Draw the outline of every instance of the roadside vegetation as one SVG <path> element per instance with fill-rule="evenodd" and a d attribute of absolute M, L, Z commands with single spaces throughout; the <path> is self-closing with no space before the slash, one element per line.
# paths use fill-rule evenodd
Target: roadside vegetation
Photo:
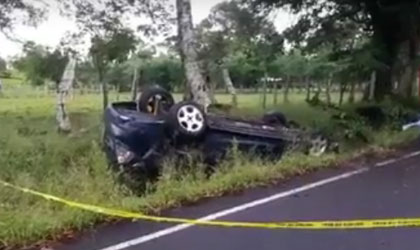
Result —
<path fill-rule="evenodd" d="M 51 110 L 54 105 L 54 98 L 50 96 L 7 98 L 0 98 L 0 121 L 2 125 L 0 133 L 0 178 L 20 186 L 52 194 L 72 200 L 108 207 L 151 213 L 157 213 L 163 209 L 198 201 L 203 198 L 216 196 L 257 186 L 270 184 L 293 176 L 328 167 L 350 159 L 367 151 L 380 153 L 389 149 L 394 145 L 409 142 L 420 134 L 415 130 L 400 132 L 386 127 L 377 131 L 370 130 L 367 126 L 362 126 L 371 133 L 369 143 L 358 139 L 352 140 L 341 138 L 340 141 L 344 146 L 341 154 L 329 154 L 319 158 L 293 153 L 278 162 L 271 162 L 248 155 L 244 155 L 234 149 L 228 158 L 218 166 L 214 174 L 208 178 L 199 163 L 193 163 L 177 168 L 169 158 L 163 169 L 162 174 L 156 182 L 148 183 L 140 196 L 116 180 L 115 173 L 108 170 L 105 156 L 101 148 L 101 96 L 91 95 L 76 95 L 69 105 L 74 131 L 66 137 L 55 132 L 55 121 L 51 114 Z M 101 216 L 50 202 L 6 188 L 0 188 L 0 238 L 5 246 L 28 244 L 49 239 L 93 226 L 96 223 L 108 219 Z M 271 106 L 267 110 L 278 110 L 284 112 L 288 117 L 305 126 L 323 128 L 332 133 L 344 131 L 339 127 L 331 127 L 331 111 L 308 105 L 304 100 L 304 94 L 291 93 L 290 103 Z M 239 94 L 238 99 L 238 108 L 230 111 L 232 115 L 257 119 L 264 111 L 261 107 L 259 94 Z M 227 94 L 221 94 L 216 97 L 223 103 L 227 103 L 231 100 Z M 115 95 L 111 93 L 111 100 L 116 99 Z M 129 98 L 128 94 L 119 98 Z"/>

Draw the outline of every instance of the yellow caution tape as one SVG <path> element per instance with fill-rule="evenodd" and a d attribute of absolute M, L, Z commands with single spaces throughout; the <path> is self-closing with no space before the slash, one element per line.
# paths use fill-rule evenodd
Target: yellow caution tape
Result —
<path fill-rule="evenodd" d="M 401 218 L 385 219 L 363 220 L 346 220 L 312 221 L 269 222 L 246 222 L 224 221 L 214 220 L 214 221 L 180 218 L 153 216 L 143 214 L 108 208 L 71 201 L 51 195 L 25 188 L 19 187 L 10 183 L 6 182 L 0 180 L 0 184 L 25 193 L 30 194 L 71 207 L 109 216 L 124 218 L 144 220 L 167 223 L 185 224 L 189 224 L 205 226 L 233 227 L 248 228 L 279 229 L 294 229 L 317 230 L 346 229 L 361 229 L 384 228 L 411 227 L 420 227 L 420 218 Z"/>

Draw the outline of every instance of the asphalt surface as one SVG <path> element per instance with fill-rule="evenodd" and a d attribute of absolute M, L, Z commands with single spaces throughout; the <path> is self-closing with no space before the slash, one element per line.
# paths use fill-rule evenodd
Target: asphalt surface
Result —
<path fill-rule="evenodd" d="M 284 221 L 365 219 L 386 218 L 420 217 L 420 156 L 410 158 L 392 163 L 382 167 L 370 168 L 369 171 L 317 187 L 220 218 L 220 220 L 269 222 Z M 195 249 L 212 250 L 216 249 L 243 250 L 280 250 L 308 249 L 315 250 L 377 250 L 420 250 L 420 228 L 375 229 L 361 230 L 327 230 L 321 231 L 299 230 L 272 230 L 194 226 L 123 249 L 137 250 L 143 249 L 154 250 L 172 249 L 177 250 Z M 293 179 L 275 187 L 256 189 L 237 195 L 208 200 L 195 206 L 185 207 L 169 211 L 164 215 L 191 218 L 199 218 L 226 209 L 292 189 L 362 167 L 355 164 L 344 169 L 322 171 L 318 173 Z M 53 247 L 57 250 L 99 250 L 143 236 L 152 234 L 163 229 L 171 228 L 175 225 L 149 222 L 121 222 L 113 225 L 101 226 L 94 231 L 87 233 L 75 240 L 68 241 Z"/>

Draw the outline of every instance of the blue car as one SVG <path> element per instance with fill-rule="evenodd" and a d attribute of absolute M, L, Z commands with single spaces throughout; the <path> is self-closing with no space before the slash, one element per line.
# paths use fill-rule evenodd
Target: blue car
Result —
<path fill-rule="evenodd" d="M 261 120 L 249 121 L 204 112 L 201 106 L 191 101 L 183 101 L 175 104 L 173 97 L 166 91 L 159 87 L 152 87 L 145 90 L 137 102 L 119 102 L 111 104 L 105 112 L 105 125 L 104 144 L 108 159 L 112 166 L 122 170 L 156 173 L 159 169 L 165 156 L 169 155 L 186 156 L 192 151 L 199 151 L 203 161 L 211 166 L 217 164 L 234 145 L 238 150 L 258 155 L 272 159 L 280 159 L 286 150 L 290 150 L 298 148 L 314 155 L 322 155 L 330 146 L 329 140 L 318 134 L 312 134 L 299 128 L 292 128 L 282 113 L 270 113 L 263 116 Z"/>

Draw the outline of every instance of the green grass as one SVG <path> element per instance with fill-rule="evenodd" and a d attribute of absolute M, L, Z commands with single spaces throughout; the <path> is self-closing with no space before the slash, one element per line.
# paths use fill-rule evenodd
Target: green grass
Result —
<path fill-rule="evenodd" d="M 19 86 L 21 86 L 24 82 L 23 76 L 18 75 L 11 78 L 0 78 L 0 79 L 4 85 L 5 88 L 13 88 Z"/>
<path fill-rule="evenodd" d="M 145 194 L 139 197 L 114 181 L 114 174 L 107 170 L 105 157 L 100 148 L 101 120 L 101 97 L 97 95 L 76 95 L 74 99 L 68 102 L 74 133 L 68 136 L 57 134 L 55 128 L 55 97 L 42 95 L 38 97 L 0 98 L 0 178 L 18 185 L 49 193 L 72 200 L 115 208 L 147 212 L 157 212 L 163 209 L 180 205 L 186 202 L 193 202 L 205 197 L 211 197 L 243 189 L 271 183 L 292 176 L 327 167 L 336 162 L 348 159 L 364 151 L 366 147 L 350 150 L 340 155 L 329 155 L 319 158 L 314 158 L 302 155 L 288 155 L 283 161 L 274 163 L 244 155 L 234 150 L 231 155 L 210 178 L 206 178 L 201 169 L 195 165 L 187 166 L 177 171 L 170 160 L 165 164 L 162 175 L 156 183 L 149 184 Z M 10 246 L 27 244 L 48 239 L 66 231 L 82 229 L 93 225 L 104 218 L 98 215 L 46 201 L 8 188 L 0 187 L 0 245 Z M 303 101 L 302 95 L 293 92 L 290 104 L 281 104 L 277 108 L 293 119 L 307 125 L 316 124 L 320 126 L 328 124 L 329 113 L 309 107 Z M 403 133 L 386 131 L 375 133 L 373 148 L 381 150 L 416 137 L 419 133 L 411 131 Z M 248 94 L 239 96 L 239 110 L 233 112 L 239 115 L 260 116 L 262 112 L 259 95 Z M 227 95 L 218 95 L 220 102 L 228 102 L 231 98 Z M 128 99 L 128 95 L 120 95 L 120 99 Z M 111 100 L 117 99 L 116 95 L 112 95 Z"/>

